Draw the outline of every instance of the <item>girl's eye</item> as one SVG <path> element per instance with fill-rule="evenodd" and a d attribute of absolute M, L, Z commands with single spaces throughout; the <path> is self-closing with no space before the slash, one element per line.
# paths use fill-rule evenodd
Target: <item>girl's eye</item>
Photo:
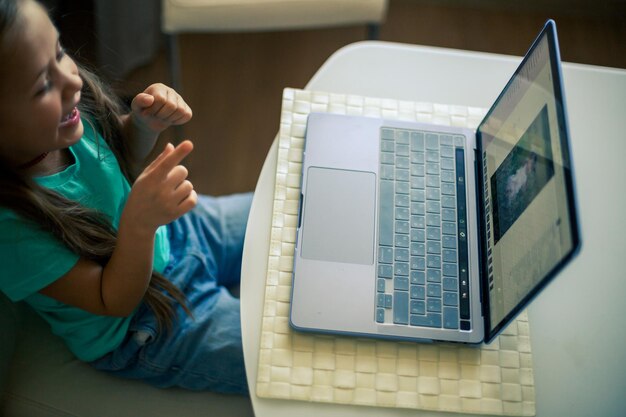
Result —
<path fill-rule="evenodd" d="M 61 46 L 59 46 L 59 49 L 56 56 L 57 61 L 60 61 L 65 57 L 66 53 L 65 49 Z"/>
<path fill-rule="evenodd" d="M 48 79 L 47 78 L 44 82 L 44 85 L 36 92 L 36 96 L 41 96 L 48 92 L 52 87 L 52 81 Z"/>

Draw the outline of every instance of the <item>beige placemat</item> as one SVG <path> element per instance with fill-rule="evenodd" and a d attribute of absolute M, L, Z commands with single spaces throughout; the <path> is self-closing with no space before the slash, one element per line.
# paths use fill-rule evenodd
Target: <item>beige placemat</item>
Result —
<path fill-rule="evenodd" d="M 464 126 L 475 128 L 485 114 L 484 109 L 401 101 L 286 89 L 283 96 L 272 226 L 260 346 L 256 393 L 260 397 L 386 407 L 397 407 L 455 412 L 529 416 L 535 414 L 534 383 L 527 314 L 523 313 L 492 344 L 475 347 L 450 344 L 437 344 L 382 341 L 371 339 L 318 335 L 297 332 L 291 329 L 288 321 L 294 248 L 300 190 L 301 162 L 307 116 L 311 112 L 326 112 L 370 116 Z"/>

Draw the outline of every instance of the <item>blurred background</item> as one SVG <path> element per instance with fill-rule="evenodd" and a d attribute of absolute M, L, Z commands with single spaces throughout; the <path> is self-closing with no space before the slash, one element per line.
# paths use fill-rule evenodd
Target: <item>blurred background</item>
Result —
<path fill-rule="evenodd" d="M 268 150 L 278 131 L 282 90 L 286 87 L 302 88 L 331 54 L 343 46 L 368 39 L 367 25 L 351 25 L 342 27 L 253 32 L 201 33 L 181 34 L 178 38 L 183 96 L 194 112 L 194 118 L 182 129 L 170 129 L 163 134 L 163 140 L 176 141 L 185 138 L 192 139 L 197 147 L 185 163 L 190 168 L 190 178 L 199 192 L 216 195 L 253 190 Z M 557 24 L 563 61 L 626 69 L 626 0 L 536 0 L 516 1 L 494 0 L 390 0 L 378 36 L 378 40 L 522 56 L 547 18 L 553 18 Z M 63 45 L 81 62 L 95 69 L 111 83 L 120 96 L 129 99 L 153 82 L 170 83 L 165 37 L 160 33 L 160 0 L 111 1 L 107 0 L 47 0 L 47 4 L 61 32 Z M 142 16 L 141 25 L 133 20 L 138 13 Z"/>

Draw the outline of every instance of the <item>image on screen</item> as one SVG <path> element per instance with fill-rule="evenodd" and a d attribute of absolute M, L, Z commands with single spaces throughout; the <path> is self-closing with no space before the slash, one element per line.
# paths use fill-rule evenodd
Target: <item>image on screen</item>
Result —
<path fill-rule="evenodd" d="M 491 187 L 493 207 L 493 223 L 495 244 L 503 236 L 554 175 L 554 169 L 550 136 L 547 106 L 544 106 L 535 119 L 522 136 L 518 144 L 499 167 L 496 172 L 491 178 Z"/>

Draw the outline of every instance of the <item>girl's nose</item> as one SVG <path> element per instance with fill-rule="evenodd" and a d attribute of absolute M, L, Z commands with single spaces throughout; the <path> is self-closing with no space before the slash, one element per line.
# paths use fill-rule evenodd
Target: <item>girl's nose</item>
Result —
<path fill-rule="evenodd" d="M 73 96 L 77 91 L 81 90 L 83 83 L 82 79 L 79 75 L 78 69 L 75 63 L 70 59 L 71 62 L 66 64 L 62 69 L 61 72 L 63 78 L 64 94 L 69 97 Z"/>

